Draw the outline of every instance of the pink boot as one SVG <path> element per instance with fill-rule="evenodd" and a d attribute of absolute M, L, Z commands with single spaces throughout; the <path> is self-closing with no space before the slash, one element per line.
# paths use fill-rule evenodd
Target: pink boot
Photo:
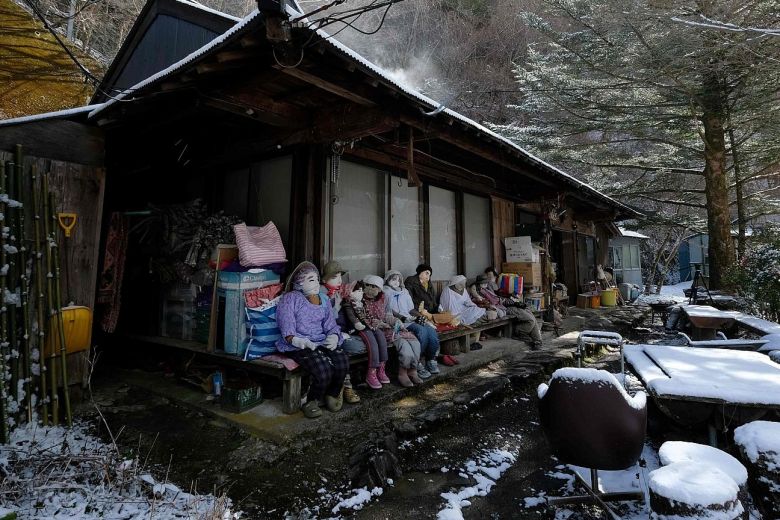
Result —
<path fill-rule="evenodd" d="M 386 376 L 385 367 L 386 362 L 381 362 L 377 370 L 376 374 L 379 382 L 383 384 L 388 384 L 391 382 L 387 375 Z"/>
<path fill-rule="evenodd" d="M 399 366 L 398 373 L 398 381 L 401 386 L 406 387 L 410 387 L 414 386 L 407 374 L 407 369 Z"/>
<path fill-rule="evenodd" d="M 369 368 L 365 380 L 369 387 L 373 389 L 381 389 L 382 385 L 377 377 L 377 368 Z"/>
<path fill-rule="evenodd" d="M 422 384 L 425 382 L 418 376 L 417 369 L 415 368 L 411 368 L 407 370 L 407 372 L 408 376 L 412 383 L 416 385 Z"/>

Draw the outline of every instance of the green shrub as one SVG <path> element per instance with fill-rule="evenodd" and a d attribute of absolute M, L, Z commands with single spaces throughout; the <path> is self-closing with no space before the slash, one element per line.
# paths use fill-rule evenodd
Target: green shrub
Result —
<path fill-rule="evenodd" d="M 729 284 L 736 289 L 739 294 L 745 297 L 753 313 L 760 317 L 774 321 L 780 321 L 780 237 L 773 234 L 756 237 L 740 260 L 727 274 Z"/>

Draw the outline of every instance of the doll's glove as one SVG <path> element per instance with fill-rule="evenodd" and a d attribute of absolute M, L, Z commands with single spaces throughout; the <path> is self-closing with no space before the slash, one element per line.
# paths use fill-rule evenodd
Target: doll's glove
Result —
<path fill-rule="evenodd" d="M 346 341 L 350 339 L 350 335 L 348 333 L 344 332 L 342 332 L 341 335 L 344 341 Z"/>
<path fill-rule="evenodd" d="M 365 330 L 366 326 L 361 322 L 358 322 L 354 324 L 354 328 L 358 331 L 360 331 Z"/>
<path fill-rule="evenodd" d="M 305 349 L 315 350 L 317 347 L 317 345 L 308 339 L 295 336 L 291 340 L 292 345 L 302 350 Z"/>
<path fill-rule="evenodd" d="M 327 336 L 322 346 L 330 350 L 335 350 L 338 346 L 339 336 L 335 334 L 332 334 Z"/>

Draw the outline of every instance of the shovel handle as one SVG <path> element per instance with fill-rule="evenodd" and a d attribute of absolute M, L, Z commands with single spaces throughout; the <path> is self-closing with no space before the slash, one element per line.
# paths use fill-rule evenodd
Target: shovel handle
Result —
<path fill-rule="evenodd" d="M 71 236 L 71 232 L 76 225 L 77 217 L 77 213 L 57 213 L 57 219 L 60 226 L 64 231 L 66 239 Z"/>

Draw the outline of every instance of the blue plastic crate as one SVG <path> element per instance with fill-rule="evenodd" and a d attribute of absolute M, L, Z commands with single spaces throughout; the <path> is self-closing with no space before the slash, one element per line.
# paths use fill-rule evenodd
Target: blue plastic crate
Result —
<path fill-rule="evenodd" d="M 225 353 L 242 356 L 246 347 L 246 324 L 245 301 L 243 295 L 244 291 L 275 284 L 280 282 L 280 276 L 269 270 L 265 270 L 258 273 L 246 272 L 219 272 L 218 297 L 225 299 L 224 334 L 224 343 L 223 348 Z"/>

